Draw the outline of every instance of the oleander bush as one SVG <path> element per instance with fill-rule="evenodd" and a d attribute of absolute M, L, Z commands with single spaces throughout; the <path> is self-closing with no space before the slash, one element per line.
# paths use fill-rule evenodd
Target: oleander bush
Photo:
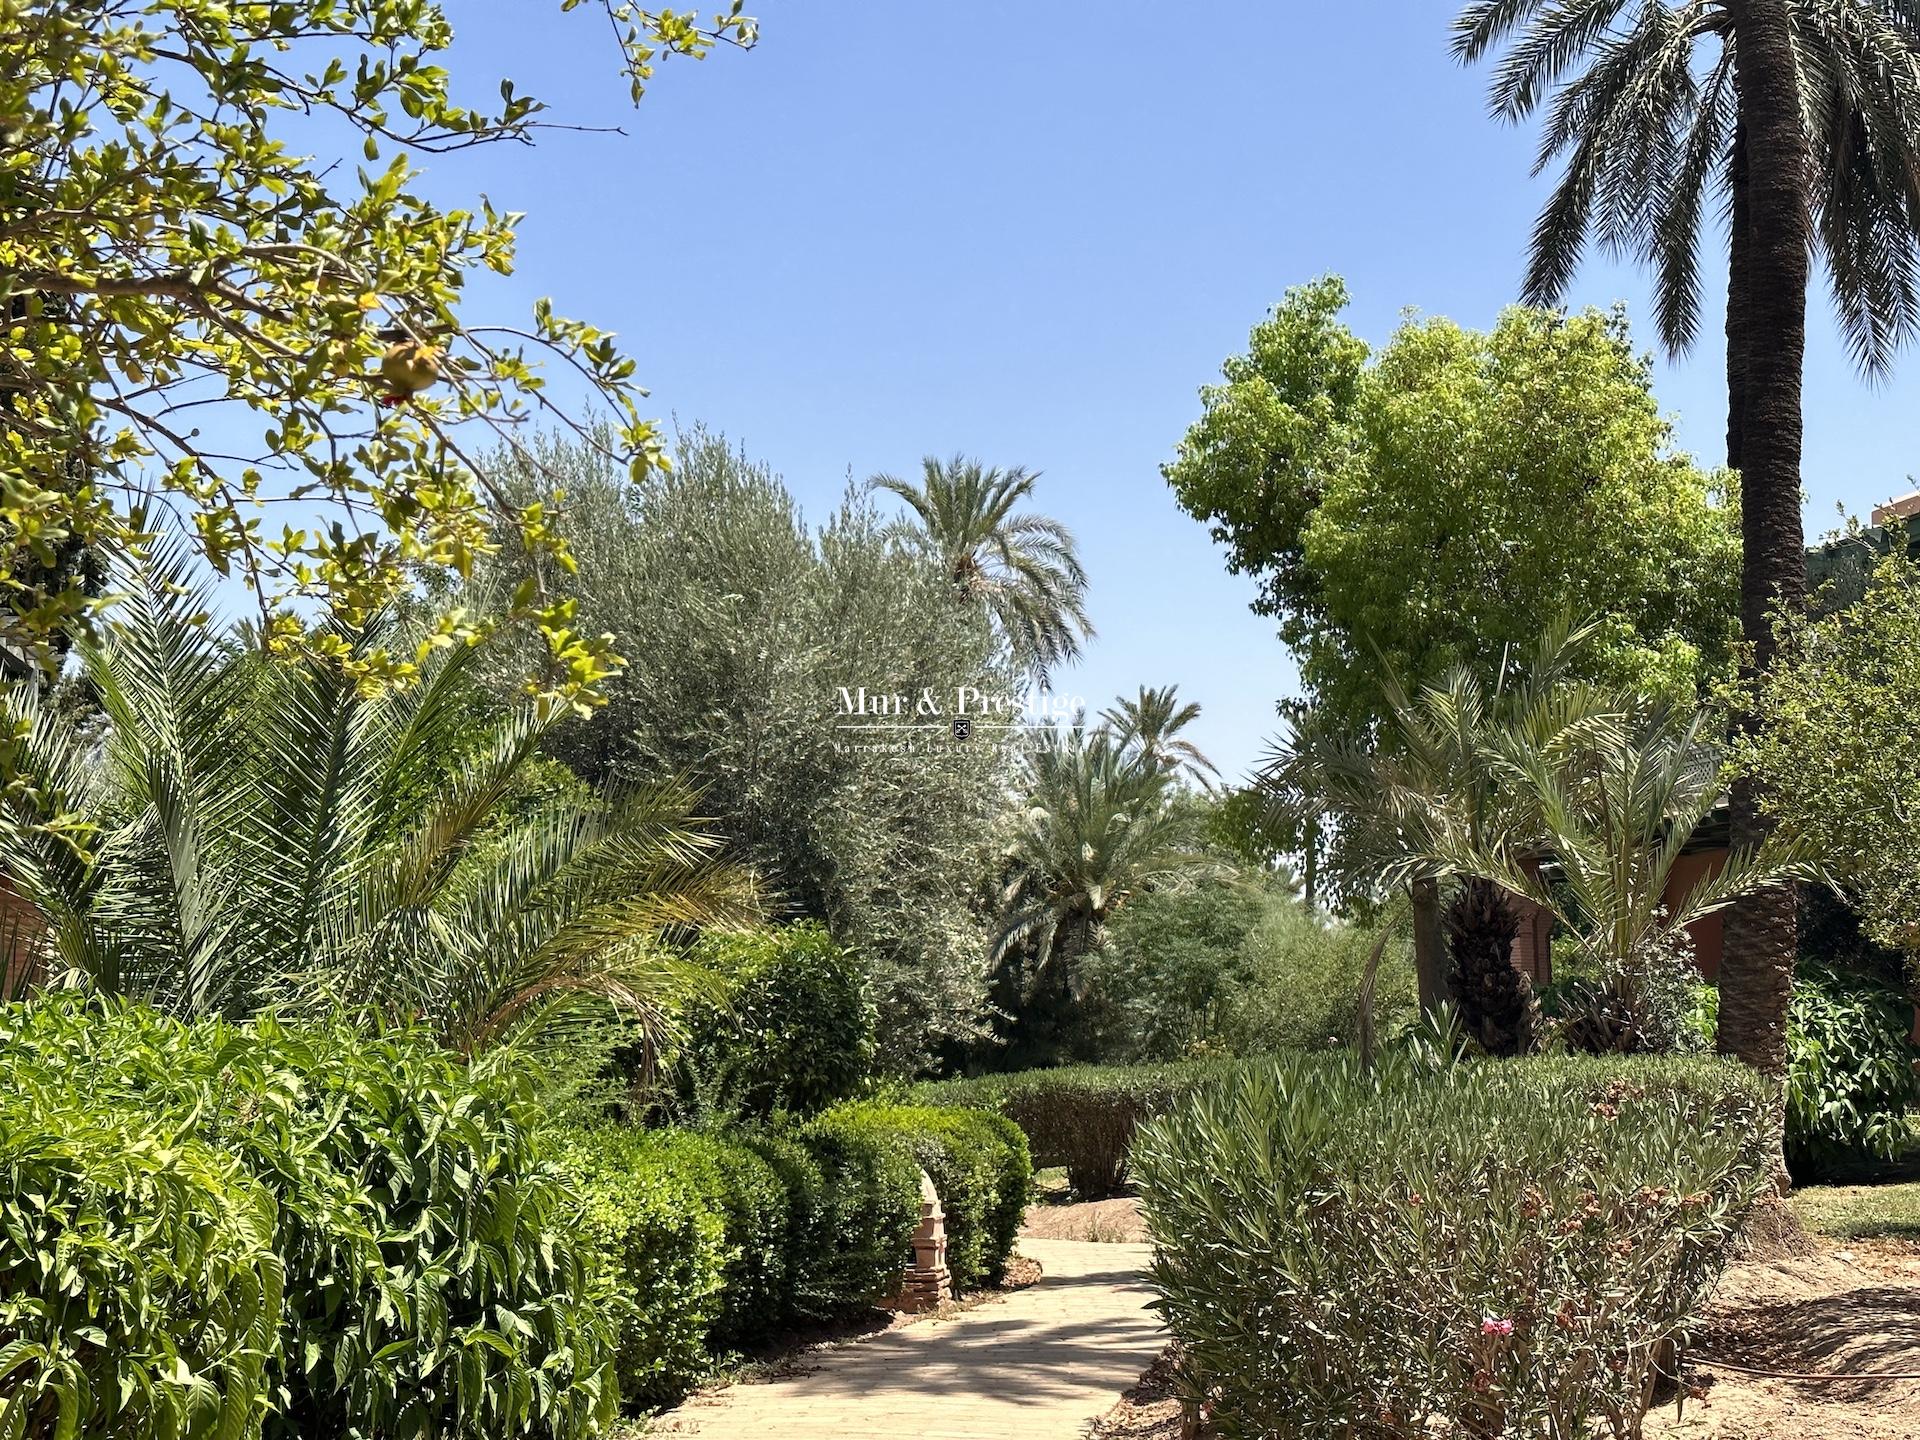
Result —
<path fill-rule="evenodd" d="M 522 1082 L 500 1065 L 465 1066 L 413 1031 L 371 1036 L 341 1024 L 178 1022 L 138 1005 L 57 995 L 0 1009 L 0 1092 L 8 1096 L 7 1142 L 21 1159 L 1 1172 L 0 1273 L 7 1274 L 8 1339 L 37 1332 L 42 1348 L 0 1375 L 0 1414 L 23 1436 L 211 1435 L 210 1405 L 224 1418 L 238 1407 L 268 1440 L 404 1440 L 586 1436 L 613 1410 L 612 1324 L 573 1239 L 573 1206 L 533 1140 L 538 1117 Z M 250 1224 L 270 1237 L 271 1340 L 240 1364 L 229 1353 L 263 1279 Z M 71 1304 L 83 1254 L 96 1266 L 84 1307 Z M 149 1313 L 180 1362 L 155 1366 Z M 78 1404 L 94 1409 L 70 1431 L 57 1414 Z M 74 1365 L 85 1366 L 88 1395 L 70 1382 Z"/>
<path fill-rule="evenodd" d="M 1729 1061 L 1532 1059 L 1428 1069 L 1393 1057 L 1370 1074 L 1349 1057 L 1290 1056 L 1251 1064 L 1141 1127 L 1133 1158 L 1157 1253 L 1159 1302 L 1184 1350 L 1187 1383 L 1230 1440 L 1278 1437 L 1407 1440 L 1420 1435 L 1637 1435 L 1659 1361 L 1696 1313 L 1752 1203 L 1767 1184 L 1776 1137 L 1769 1086 Z"/>
<path fill-rule="evenodd" d="M 692 1005 L 684 1018 L 688 1037 L 681 1056 L 682 1088 L 714 1110 L 762 1118 L 777 1114 L 810 1115 L 853 1095 L 870 1074 L 874 1064 L 876 1013 L 865 968 L 857 956 L 834 942 L 819 923 L 803 922 L 767 930 L 711 935 L 699 946 L 698 959 L 725 982 L 725 995 Z"/>
<path fill-rule="evenodd" d="M 1032 1189 L 1032 1167 L 1027 1141 L 1017 1126 L 1003 1116 L 977 1109 L 871 1104 L 844 1107 L 831 1113 L 847 1124 L 892 1137 L 907 1147 L 918 1166 L 926 1171 L 941 1199 L 948 1246 L 947 1261 L 955 1287 L 962 1289 L 997 1283 L 1004 1275 Z"/>
<path fill-rule="evenodd" d="M 1068 1066 L 937 1082 L 916 1087 L 915 1098 L 927 1104 L 991 1109 L 1008 1117 L 1027 1137 L 1034 1166 L 1065 1166 L 1072 1191 L 1087 1199 L 1115 1194 L 1123 1187 L 1128 1176 L 1128 1157 L 1138 1123 L 1165 1111 L 1202 1084 L 1230 1072 L 1238 1062 L 1229 1059 L 1136 1066 Z"/>

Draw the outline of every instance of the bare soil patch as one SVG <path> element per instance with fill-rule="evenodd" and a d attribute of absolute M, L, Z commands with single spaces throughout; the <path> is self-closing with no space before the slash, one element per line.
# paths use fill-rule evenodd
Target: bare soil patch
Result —
<path fill-rule="evenodd" d="M 1149 1238 L 1137 1199 L 1129 1195 L 1101 1200 L 1071 1203 L 1038 1203 L 1029 1207 L 1021 1233 L 1040 1239 L 1087 1241 L 1104 1243 L 1143 1242 Z"/>
<path fill-rule="evenodd" d="M 1920 1242 L 1884 1239 L 1820 1245 L 1813 1256 L 1742 1262 L 1730 1268 L 1710 1306 L 1683 1369 L 1687 1392 L 1683 1405 L 1663 1407 L 1648 1418 L 1646 1435 L 1666 1440 L 1912 1440 L 1920 1431 Z"/>

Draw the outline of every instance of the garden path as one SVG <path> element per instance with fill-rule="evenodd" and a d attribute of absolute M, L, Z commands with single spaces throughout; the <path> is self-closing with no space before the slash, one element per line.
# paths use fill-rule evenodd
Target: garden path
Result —
<path fill-rule="evenodd" d="M 817 1354 L 818 1367 L 799 1375 L 727 1388 L 660 1417 L 648 1434 L 722 1440 L 1077 1440 L 1141 1375 L 1166 1343 L 1143 1278 L 1150 1246 L 1022 1238 L 1019 1249 L 1040 1263 L 1044 1277 L 1034 1286 L 945 1318 L 902 1327 Z"/>

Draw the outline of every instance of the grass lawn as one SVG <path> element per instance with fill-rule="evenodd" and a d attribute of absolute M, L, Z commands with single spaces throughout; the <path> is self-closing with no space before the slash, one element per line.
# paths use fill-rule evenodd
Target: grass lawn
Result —
<path fill-rule="evenodd" d="M 1803 1226 L 1810 1231 L 1840 1240 L 1880 1237 L 1897 1237 L 1920 1240 L 1920 1180 L 1872 1185 L 1817 1185 L 1796 1189 L 1791 1196 L 1791 1206 Z"/>

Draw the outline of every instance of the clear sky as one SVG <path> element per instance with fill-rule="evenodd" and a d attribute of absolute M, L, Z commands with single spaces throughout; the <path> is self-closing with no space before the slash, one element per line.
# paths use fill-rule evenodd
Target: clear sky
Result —
<path fill-rule="evenodd" d="M 552 103 L 557 121 L 623 125 L 626 135 L 551 134 L 536 148 L 501 147 L 433 162 L 433 186 L 527 212 L 512 302 L 550 293 L 557 309 L 616 329 L 653 392 L 654 413 L 707 421 L 776 467 L 813 517 L 824 516 L 848 480 L 958 450 L 1043 471 L 1039 501 L 1080 537 L 1099 637 L 1083 665 L 1058 683 L 1100 706 L 1118 691 L 1173 682 L 1205 707 L 1197 738 L 1230 775 L 1254 763 L 1296 678 L 1270 624 L 1247 610 L 1251 583 L 1229 574 L 1203 526 L 1179 512 L 1157 470 L 1198 410 L 1196 392 L 1287 286 L 1334 270 L 1355 295 L 1349 323 L 1377 344 L 1408 307 L 1481 327 L 1516 293 L 1527 232 L 1546 183 L 1528 178 L 1534 137 L 1486 118 L 1483 74 L 1460 70 L 1446 52 L 1451 4 L 1383 0 L 1220 7 L 1125 1 L 1049 6 L 982 0 L 758 0 L 763 39 L 755 51 L 666 63 L 639 111 L 629 110 L 593 6 L 563 17 L 549 0 L 455 3 L 455 71 L 491 91 L 500 74 Z M 1815 299 L 1806 394 L 1808 533 L 1910 487 L 1920 354 L 1879 391 L 1856 379 L 1819 295 Z M 1658 394 L 1687 450 L 1718 460 L 1725 413 L 1718 345 L 1658 368 Z M 1573 303 L 1628 302 L 1636 323 L 1648 314 L 1642 277 L 1596 257 L 1580 272 Z"/>

